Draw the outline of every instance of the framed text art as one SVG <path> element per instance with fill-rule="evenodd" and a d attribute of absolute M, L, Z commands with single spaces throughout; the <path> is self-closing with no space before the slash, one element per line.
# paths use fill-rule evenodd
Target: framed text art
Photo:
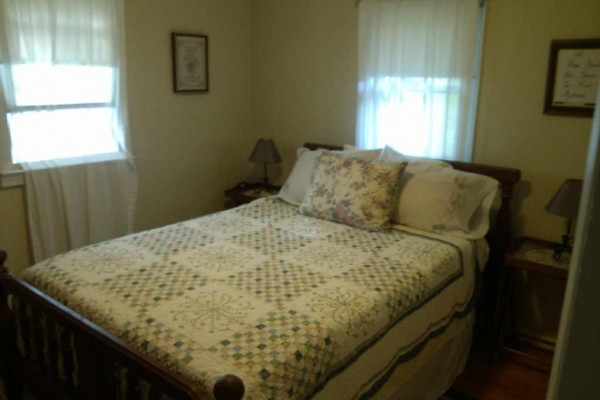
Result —
<path fill-rule="evenodd" d="M 592 117 L 596 103 L 597 88 L 600 83 L 600 39 L 575 39 L 571 40 L 555 40 L 551 42 L 545 101 L 544 113 L 556 115 L 585 116 Z"/>
<path fill-rule="evenodd" d="M 174 92 L 178 93 L 195 92 L 208 92 L 209 88 L 208 59 L 208 36 L 192 34 L 172 33 L 173 80 L 174 88 Z"/>

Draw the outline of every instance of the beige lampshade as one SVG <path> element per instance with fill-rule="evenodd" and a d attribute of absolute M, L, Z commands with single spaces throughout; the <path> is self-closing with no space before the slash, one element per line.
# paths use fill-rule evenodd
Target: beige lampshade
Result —
<path fill-rule="evenodd" d="M 561 186 L 545 207 L 546 211 L 556 215 L 568 218 L 575 218 L 578 213 L 580 199 L 583 181 L 578 179 L 567 179 Z"/>
<path fill-rule="evenodd" d="M 277 148 L 274 143 L 273 139 L 268 139 L 260 138 L 257 142 L 249 158 L 249 161 L 257 163 L 261 163 L 268 164 L 277 163 L 281 162 L 281 158 Z"/>

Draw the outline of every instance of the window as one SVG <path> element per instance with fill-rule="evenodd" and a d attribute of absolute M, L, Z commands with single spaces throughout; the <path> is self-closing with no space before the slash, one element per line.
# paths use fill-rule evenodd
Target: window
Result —
<path fill-rule="evenodd" d="M 401 0 L 360 3 L 359 52 L 360 62 L 359 99 L 357 129 L 357 145 L 366 148 L 377 148 L 389 145 L 406 154 L 431 157 L 469 160 L 471 156 L 475 113 L 477 99 L 479 58 L 477 45 L 481 43 L 483 12 L 477 0 L 425 0 L 421 1 Z"/>
<path fill-rule="evenodd" d="M 7 111 L 12 146 L 11 153 L 13 163 L 32 162 L 54 159 L 61 159 L 119 152 L 119 147 L 111 133 L 111 123 L 114 106 L 112 89 L 113 69 L 106 67 L 93 67 L 66 65 L 50 66 L 25 64 L 12 67 L 15 85 L 15 106 Z"/>
<path fill-rule="evenodd" d="M 124 118 L 121 99 L 123 92 L 120 87 L 120 72 L 122 45 L 120 18 L 122 4 L 117 0 L 96 1 L 78 0 L 24 0 L 16 1 L 0 0 L 4 29 L 0 31 L 3 43 L 2 84 L 7 122 L 10 134 L 10 157 L 12 163 L 31 163 L 43 161 L 65 162 L 82 162 L 123 156 L 126 152 Z"/>
<path fill-rule="evenodd" d="M 385 77 L 370 84 L 374 89 L 374 96 L 379 99 L 379 104 L 374 117 L 377 121 L 377 134 L 372 137 L 373 142 L 371 147 L 378 148 L 389 145 L 407 154 L 416 155 L 442 154 L 445 146 L 444 137 L 456 137 L 456 122 L 459 117 L 458 113 L 461 84 L 460 79 L 436 78 L 413 78 Z M 435 135 L 435 132 L 445 132 L 447 135 Z M 410 132 L 414 134 L 404 135 L 400 132 Z"/>

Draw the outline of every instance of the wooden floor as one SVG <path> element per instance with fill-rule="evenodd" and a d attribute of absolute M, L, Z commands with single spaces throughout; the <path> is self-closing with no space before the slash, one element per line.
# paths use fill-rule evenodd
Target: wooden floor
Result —
<path fill-rule="evenodd" d="M 490 364 L 489 359 L 490 352 L 486 346 L 481 344 L 481 340 L 475 340 L 469 361 L 465 371 L 454 383 L 453 388 L 462 394 L 474 397 L 478 400 L 545 400 L 549 378 L 549 373 L 525 364 L 517 357 L 503 353 L 495 364 Z"/>

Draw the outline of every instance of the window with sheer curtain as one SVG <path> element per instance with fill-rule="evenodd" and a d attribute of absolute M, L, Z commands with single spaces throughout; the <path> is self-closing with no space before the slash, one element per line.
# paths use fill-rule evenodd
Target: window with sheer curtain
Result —
<path fill-rule="evenodd" d="M 137 179 L 135 168 L 128 151 L 124 81 L 124 39 L 123 32 L 124 0 L 0 0 L 0 72 L 2 92 L 0 104 L 0 172 L 22 168 L 27 194 L 27 215 L 32 252 L 36 262 L 72 249 L 127 234 L 132 231 Z"/>
<path fill-rule="evenodd" d="M 462 160 L 471 160 L 479 76 L 480 49 L 483 37 L 484 6 L 480 0 L 362 0 L 359 5 L 359 67 L 357 131 L 356 135 L 357 145 L 363 148 L 376 148 L 388 145 L 403 153 L 411 155 Z"/>
<path fill-rule="evenodd" d="M 10 155 L 12 163 L 34 163 L 38 162 L 73 163 L 124 157 L 127 153 L 122 78 L 122 1 L 115 0 L 0 0 L 0 28 L 2 92 L 10 136 Z"/>

